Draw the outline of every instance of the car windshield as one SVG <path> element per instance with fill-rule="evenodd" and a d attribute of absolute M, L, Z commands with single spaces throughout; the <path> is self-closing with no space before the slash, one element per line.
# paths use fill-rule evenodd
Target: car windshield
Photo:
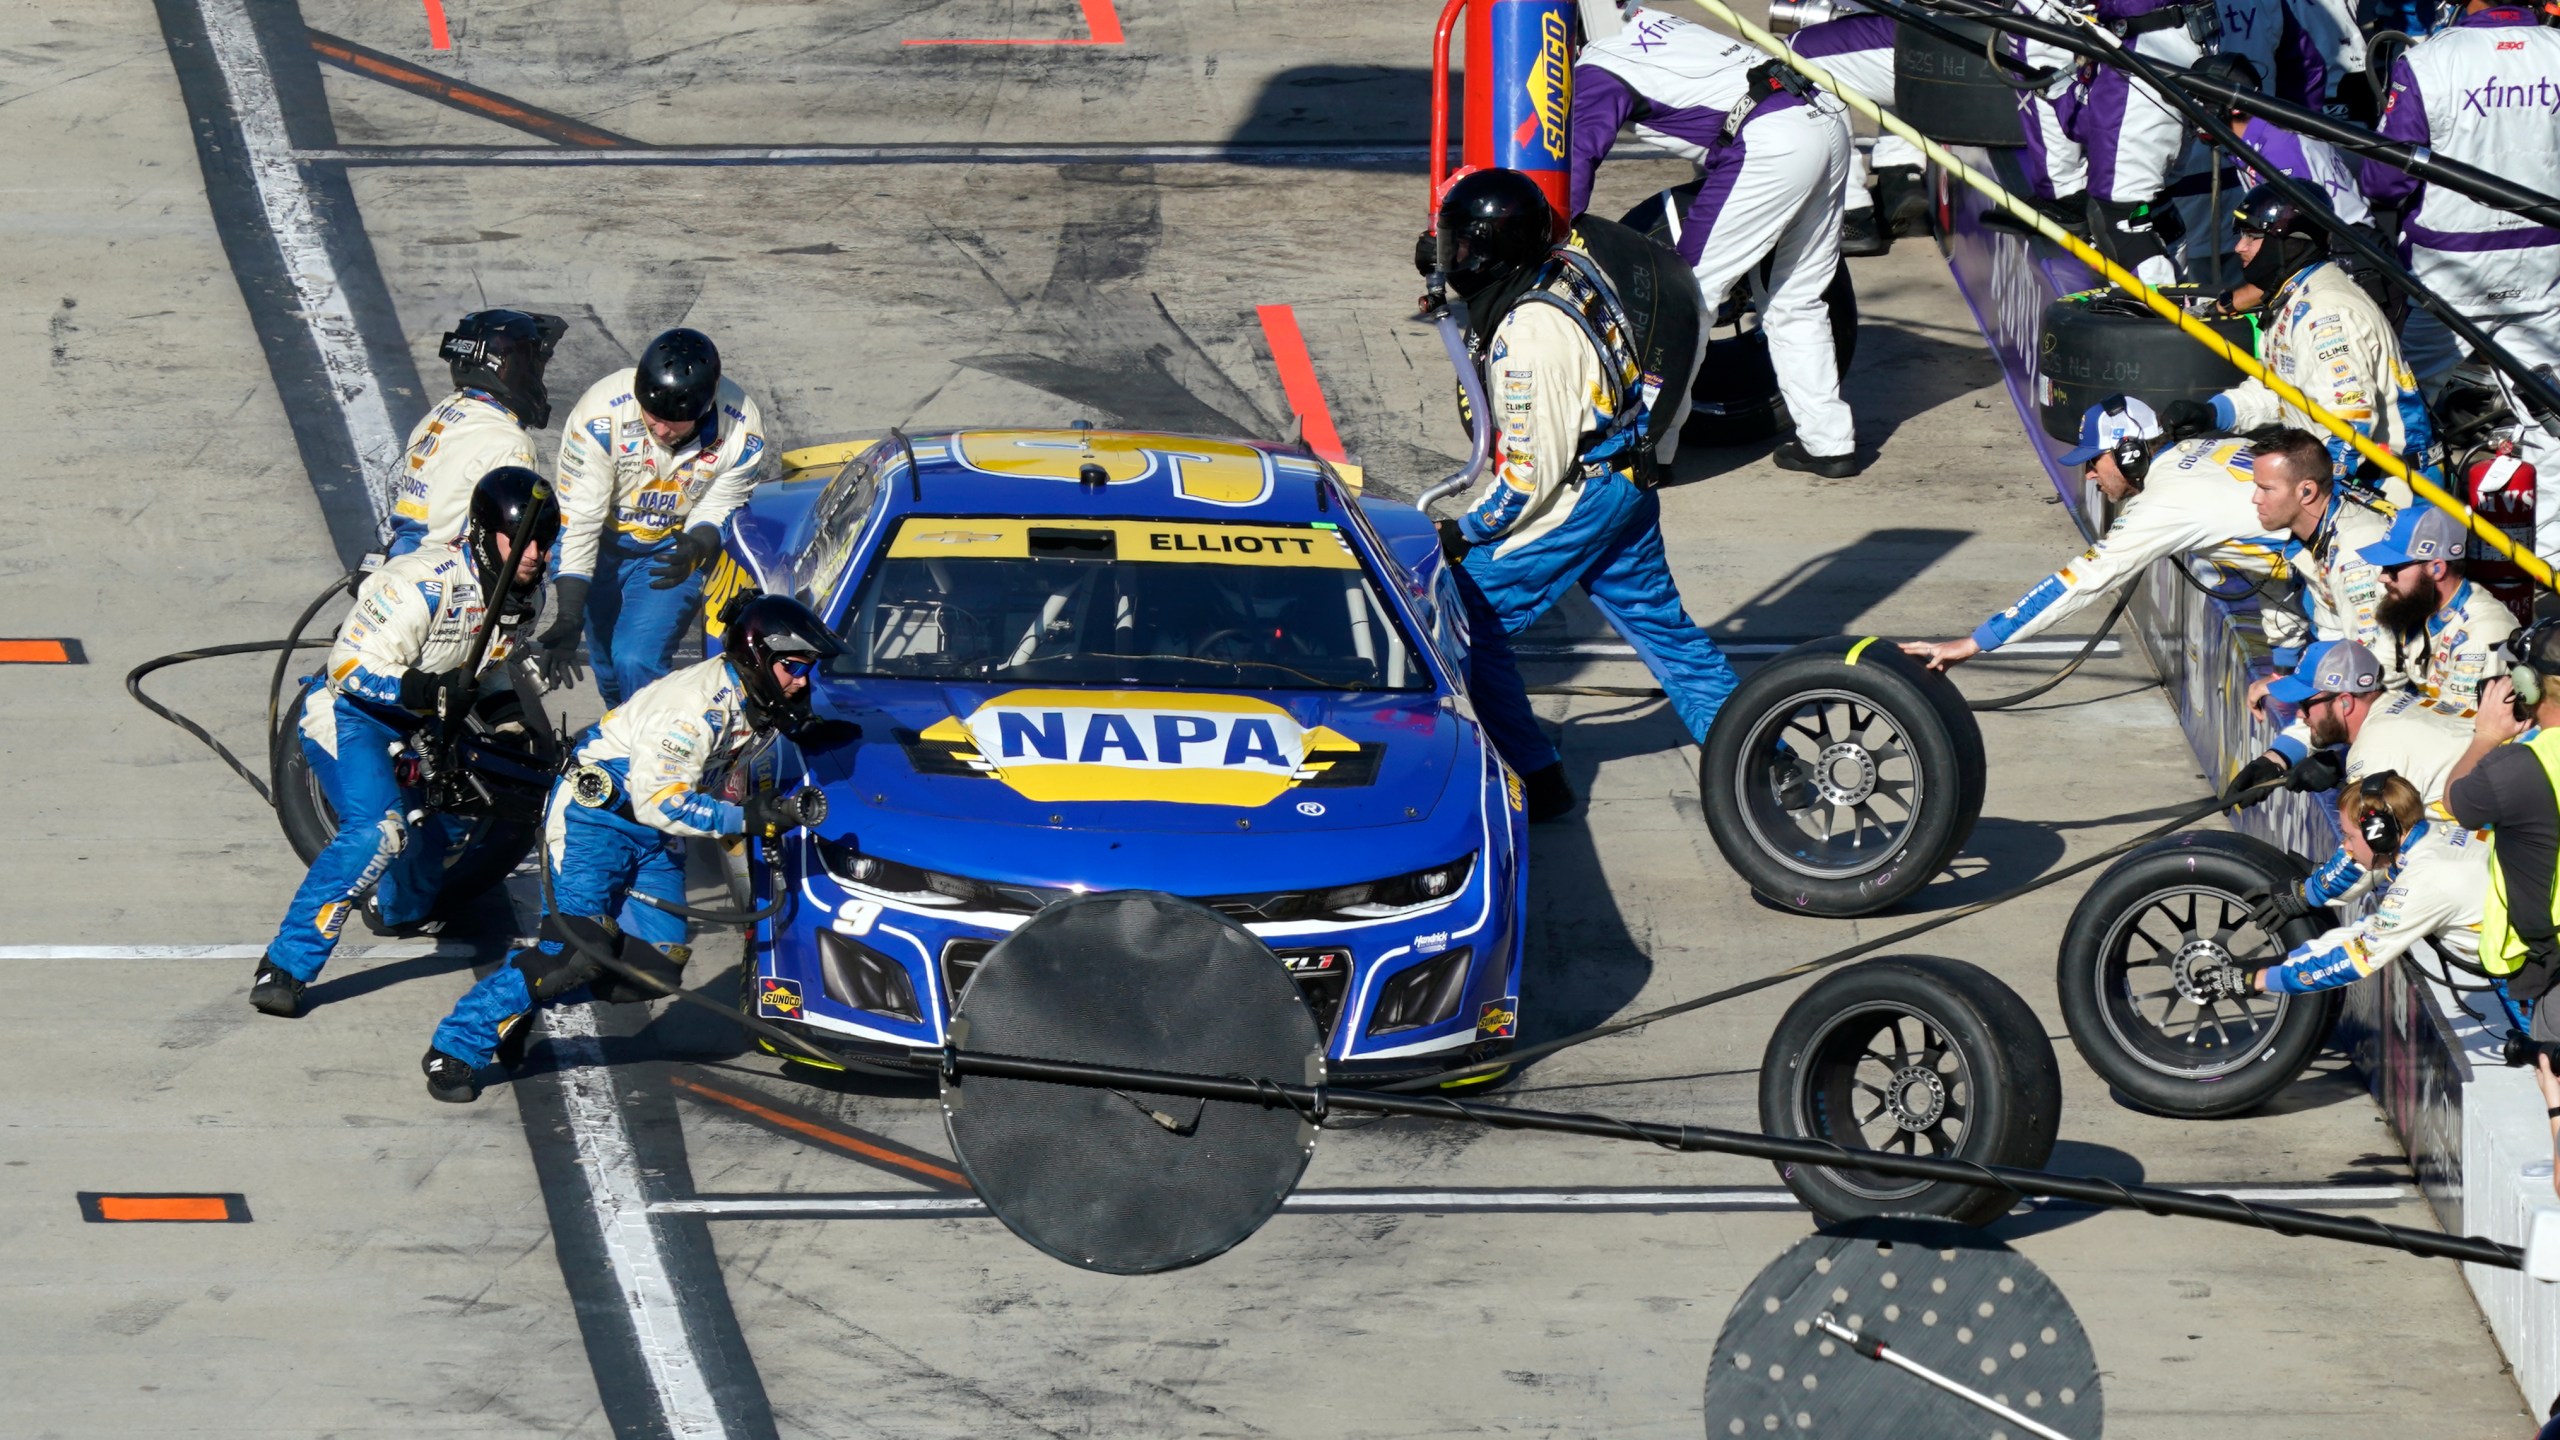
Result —
<path fill-rule="evenodd" d="M 829 665 L 830 674 L 928 679 L 1034 681 L 1079 685 L 1348 690 L 1420 690 L 1432 683 L 1344 533 L 1332 526 L 1081 519 L 1068 521 L 908 516 L 872 566 L 843 623 L 847 652 Z"/>

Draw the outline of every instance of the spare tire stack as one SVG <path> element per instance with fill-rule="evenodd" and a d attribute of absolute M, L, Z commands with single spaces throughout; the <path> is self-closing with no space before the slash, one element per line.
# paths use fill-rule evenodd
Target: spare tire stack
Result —
<path fill-rule="evenodd" d="M 2021 146 L 2026 142 L 2019 110 L 2020 92 L 1986 53 L 1992 32 L 1975 22 L 1941 17 L 1941 24 L 1972 37 L 1974 44 L 1964 49 L 1908 26 L 1897 29 L 1895 44 L 1895 114 L 1932 139 L 1949 145 Z"/>
<path fill-rule="evenodd" d="M 2043 428 L 2054 439 L 2077 444 L 2083 413 L 2118 393 L 2148 403 L 2156 411 L 2172 399 L 2207 400 L 2244 379 L 2235 365 L 2194 341 L 2134 298 L 2114 291 L 2092 291 L 2055 300 L 2046 309 L 2043 320 L 2037 391 Z M 2213 330 L 2236 347 L 2254 354 L 2256 337 L 2252 322 L 2243 317 L 2206 321 Z M 2186 287 L 2170 287 L 2167 293 L 2177 297 Z"/>

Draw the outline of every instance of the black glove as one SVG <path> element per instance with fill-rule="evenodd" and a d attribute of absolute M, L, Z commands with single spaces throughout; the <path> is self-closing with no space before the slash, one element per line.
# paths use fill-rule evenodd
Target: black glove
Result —
<path fill-rule="evenodd" d="M 434 673 L 411 668 L 403 673 L 399 685 L 398 702 L 402 708 L 424 715 L 441 716 L 458 714 L 468 707 L 473 687 L 469 676 L 459 670 Z"/>
<path fill-rule="evenodd" d="M 2255 787 L 2287 775 L 2287 765 L 2274 754 L 2262 754 L 2242 768 L 2223 791 L 2221 798 L 2225 805 L 2253 805 L 2265 799 L 2269 791 L 2250 796 L 2246 794 Z"/>
<path fill-rule="evenodd" d="M 2252 972 L 2226 960 L 2221 964 L 2200 971 L 2193 976 L 2200 997 L 2206 1004 L 2247 998 L 2255 993 L 2250 981 Z"/>
<path fill-rule="evenodd" d="M 1418 274 L 1427 277 L 1438 268 L 1438 251 L 1436 233 L 1426 230 L 1417 237 L 1414 254 L 1414 264 Z"/>
<path fill-rule="evenodd" d="M 1434 521 L 1443 558 L 1451 565 L 1461 564 L 1476 543 L 1467 537 L 1460 522 L 1453 519 L 1441 518 Z"/>
<path fill-rule="evenodd" d="M 681 584 L 718 554 L 720 547 L 719 532 L 708 526 L 697 526 L 677 533 L 668 551 L 652 570 L 651 589 L 666 590 Z"/>
<path fill-rule="evenodd" d="M 2312 753 L 2292 767 L 2286 778 L 2286 789 L 2301 793 L 2316 793 L 2336 789 L 2342 779 L 2342 766 L 2333 751 L 2321 750 Z"/>
<path fill-rule="evenodd" d="M 743 803 L 745 834 L 770 840 L 789 830 L 821 823 L 828 812 L 824 793 L 814 787 L 803 787 L 786 795 L 763 790 L 751 793 Z"/>
<path fill-rule="evenodd" d="M 533 640 L 538 652 L 534 659 L 535 665 L 547 684 L 555 688 L 577 680 L 577 666 L 573 658 L 584 628 L 584 609 L 591 583 L 587 578 L 563 577 L 556 582 L 554 588 L 554 615 L 550 624 Z"/>
<path fill-rule="evenodd" d="M 2182 397 L 2170 400 L 2161 405 L 2158 412 L 2164 438 L 2172 441 L 2212 432 L 2216 427 L 2216 414 L 2210 403 Z"/>
<path fill-rule="evenodd" d="M 2268 937 L 2280 937 L 2283 927 L 2296 920 L 2307 918 L 2316 912 L 2317 908 L 2299 893 L 2298 887 L 2287 886 L 2254 898 L 2250 921 Z"/>

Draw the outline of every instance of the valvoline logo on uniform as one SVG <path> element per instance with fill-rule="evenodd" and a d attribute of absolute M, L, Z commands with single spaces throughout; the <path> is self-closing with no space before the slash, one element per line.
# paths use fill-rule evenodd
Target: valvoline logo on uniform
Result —
<path fill-rule="evenodd" d="M 1129 801 L 1259 807 L 1359 750 L 1358 744 L 1325 726 L 1304 727 L 1278 705 L 1250 697 L 1205 693 L 1059 690 L 1017 690 L 994 697 L 966 716 L 945 719 L 919 734 L 922 742 L 950 747 L 957 758 L 1036 802 Z"/>

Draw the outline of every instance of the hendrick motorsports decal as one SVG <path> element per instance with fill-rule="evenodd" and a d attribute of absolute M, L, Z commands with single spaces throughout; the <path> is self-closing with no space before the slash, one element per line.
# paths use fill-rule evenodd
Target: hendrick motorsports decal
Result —
<path fill-rule="evenodd" d="M 920 734 L 921 742 L 947 748 L 954 758 L 1034 801 L 1137 801 L 1259 807 L 1360 751 L 1359 745 L 1325 726 L 1302 727 L 1278 705 L 1247 697 L 1200 693 L 1019 690 L 996 696 L 967 716 L 945 719 Z"/>

